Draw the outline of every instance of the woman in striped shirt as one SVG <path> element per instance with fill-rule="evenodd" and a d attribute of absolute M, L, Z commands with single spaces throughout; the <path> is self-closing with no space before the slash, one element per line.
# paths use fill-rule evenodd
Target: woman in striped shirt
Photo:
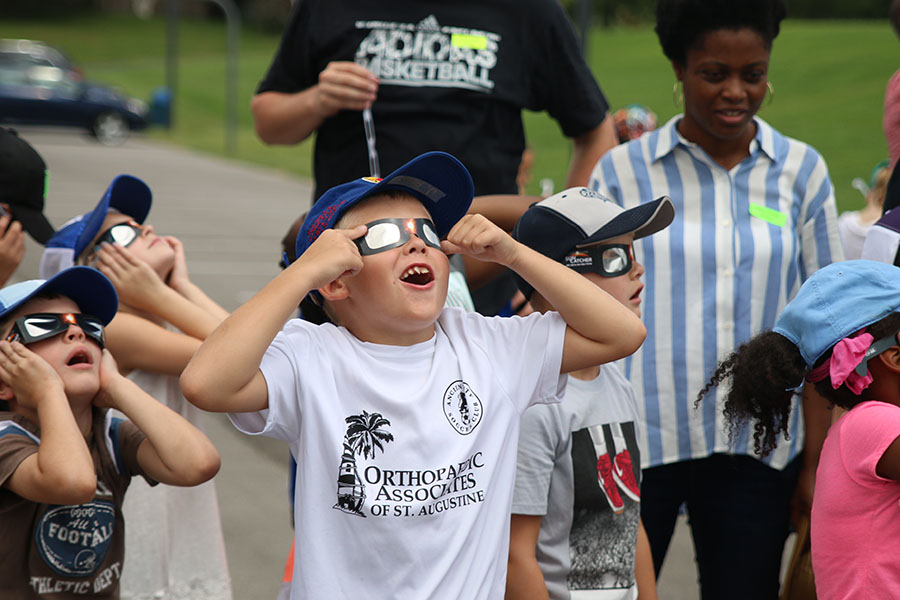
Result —
<path fill-rule="evenodd" d="M 759 331 L 772 328 L 778 314 L 809 274 L 842 257 L 832 185 L 823 158 L 809 145 L 784 136 L 755 115 L 772 87 L 767 79 L 771 49 L 786 9 L 783 0 L 658 0 L 656 33 L 676 75 L 676 96 L 683 96 L 684 111 L 659 129 L 609 151 L 593 170 L 590 187 L 628 207 L 668 194 L 677 208 L 675 220 L 667 230 L 634 244 L 647 271 L 643 303 L 647 340 L 625 366 L 646 420 L 643 459 L 642 514 L 658 575 L 682 504 L 687 505 L 700 575 L 703 598 L 777 598 L 782 550 L 788 531 L 791 499 L 808 511 L 816 462 L 828 416 L 822 404 L 809 403 L 810 411 L 794 411 L 788 430 L 791 436 L 762 461 L 752 455 L 750 428 L 738 429 L 732 439 L 722 414 L 720 392 L 710 392 L 715 399 L 695 409 L 693 401 L 720 359 Z M 816 421 L 806 439 L 799 412 Z"/>

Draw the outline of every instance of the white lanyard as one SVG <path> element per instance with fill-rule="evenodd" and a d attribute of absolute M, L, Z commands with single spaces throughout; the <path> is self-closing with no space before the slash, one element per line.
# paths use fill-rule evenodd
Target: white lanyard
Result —
<path fill-rule="evenodd" d="M 369 167 L 371 177 L 380 177 L 380 170 L 379 159 L 376 144 L 374 123 L 371 108 L 367 107 L 362 112 L 363 121 L 367 147 Z"/>

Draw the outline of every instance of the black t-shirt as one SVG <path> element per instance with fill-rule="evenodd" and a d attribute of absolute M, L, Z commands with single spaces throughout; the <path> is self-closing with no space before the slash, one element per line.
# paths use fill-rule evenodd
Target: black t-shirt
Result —
<path fill-rule="evenodd" d="M 520 110 L 545 110 L 558 121 L 564 134 L 573 138 L 601 124 L 609 105 L 579 53 L 572 26 L 556 0 L 488 0 L 422 1 L 298 0 L 276 56 L 257 91 L 299 92 L 317 83 L 319 73 L 333 60 L 357 61 L 380 78 L 378 97 L 372 108 L 382 176 L 421 153 L 440 149 L 458 157 L 472 173 L 477 194 L 516 193 L 515 177 L 525 142 Z M 331 187 L 370 173 L 362 116 L 360 111 L 343 111 L 328 120 L 318 130 L 315 149 L 316 198 Z"/>

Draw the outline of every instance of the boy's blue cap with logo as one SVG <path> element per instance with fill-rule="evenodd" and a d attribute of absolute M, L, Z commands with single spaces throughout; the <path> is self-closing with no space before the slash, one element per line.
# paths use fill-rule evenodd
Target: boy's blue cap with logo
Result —
<path fill-rule="evenodd" d="M 26 281 L 8 286 L 0 290 L 0 318 L 4 317 L 40 293 L 45 292 L 55 293 L 73 300 L 78 305 L 81 312 L 99 318 L 106 326 L 117 313 L 118 300 L 116 292 L 111 282 L 99 271 L 93 268 L 84 266 L 76 266 L 62 271 L 47 280 L 39 279 Z"/>
<path fill-rule="evenodd" d="M 72 219 L 61 227 L 47 242 L 41 261 L 39 273 L 42 278 L 47 278 L 72 265 L 87 248 L 90 243 L 97 235 L 110 209 L 114 209 L 132 218 L 139 223 L 144 222 L 150 210 L 152 199 L 152 194 L 148 186 L 138 178 L 130 175 L 117 175 L 110 184 L 97 205 L 90 211 Z"/>
<path fill-rule="evenodd" d="M 900 312 L 900 268 L 884 263 L 866 260 L 850 260 L 831 264 L 817 271 L 803 283 L 795 298 L 784 308 L 777 320 L 773 331 L 785 337 L 797 346 L 807 365 L 813 366 L 819 358 L 839 341 L 894 312 Z"/>
<path fill-rule="evenodd" d="M 613 201 L 599 193 L 584 187 L 574 187 L 558 193 L 534 204 L 518 219 L 512 236 L 520 242 L 555 261 L 563 263 L 566 256 L 575 249 L 590 246 L 606 240 L 630 233 L 637 239 L 656 233 L 669 225 L 675 217 L 674 205 L 669 197 L 664 196 L 626 210 Z M 527 299 L 534 289 L 520 277 L 515 276 L 520 288 Z"/>
<path fill-rule="evenodd" d="M 326 229 L 332 228 L 344 213 L 363 199 L 388 191 L 403 191 L 420 200 L 429 213 L 440 237 L 444 237 L 470 207 L 474 193 L 474 185 L 470 174 L 458 159 L 444 152 L 429 152 L 415 158 L 382 179 L 365 177 L 331 188 L 323 194 L 310 210 L 296 237 L 296 257 L 300 256 Z"/>

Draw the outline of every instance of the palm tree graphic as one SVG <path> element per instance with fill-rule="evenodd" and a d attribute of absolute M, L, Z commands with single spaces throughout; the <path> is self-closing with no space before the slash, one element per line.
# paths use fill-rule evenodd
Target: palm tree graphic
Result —
<path fill-rule="evenodd" d="M 393 441 L 393 435 L 383 429 L 391 423 L 378 413 L 369 413 L 364 411 L 360 414 L 346 417 L 347 429 L 345 433 L 338 479 L 337 502 L 333 508 L 352 514 L 365 517 L 361 510 L 366 497 L 365 488 L 359 477 L 355 458 L 358 454 L 364 458 L 375 458 L 377 450 L 384 451 L 383 444 Z"/>

